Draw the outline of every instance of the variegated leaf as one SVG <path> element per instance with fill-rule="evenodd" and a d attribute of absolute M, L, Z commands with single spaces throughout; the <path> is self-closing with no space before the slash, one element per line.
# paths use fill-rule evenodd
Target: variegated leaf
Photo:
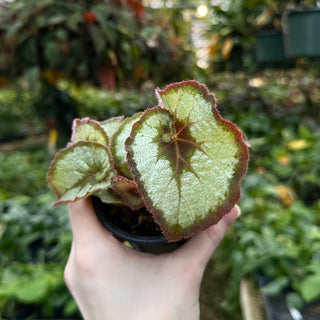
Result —
<path fill-rule="evenodd" d="M 125 205 L 125 203 L 122 199 L 113 189 L 110 188 L 106 189 L 100 190 L 94 193 L 93 195 L 100 198 L 101 201 L 105 203 L 119 205 Z"/>
<path fill-rule="evenodd" d="M 173 241 L 189 237 L 195 232 L 206 228 L 218 222 L 224 214 L 230 211 L 240 198 L 240 183 L 247 171 L 248 155 L 248 147 L 243 141 L 241 131 L 232 123 L 222 119 L 216 108 L 216 101 L 214 95 L 209 93 L 206 87 L 194 81 L 186 81 L 171 85 L 164 90 L 157 90 L 160 106 L 146 111 L 138 122 L 134 124 L 130 137 L 125 144 L 128 151 L 128 161 L 131 171 L 143 197 L 146 205 L 168 240 Z"/>
<path fill-rule="evenodd" d="M 143 207 L 144 205 L 143 201 L 140 194 L 136 183 L 124 177 L 120 176 L 117 176 L 114 178 L 113 189 L 116 193 L 120 195 L 124 202 L 133 210 L 137 210 Z"/>
<path fill-rule="evenodd" d="M 114 117 L 101 122 L 100 123 L 100 124 L 103 128 L 107 134 L 110 139 L 111 139 L 114 134 L 119 128 L 120 126 L 123 122 L 125 118 L 123 117 L 125 116 L 117 116 L 119 117 Z"/>
<path fill-rule="evenodd" d="M 115 161 L 115 167 L 119 174 L 130 179 L 131 178 L 131 174 L 127 164 L 127 154 L 125 148 L 125 142 L 130 134 L 133 125 L 136 121 L 140 119 L 142 113 L 137 113 L 131 117 L 124 120 L 120 126 L 116 133 L 113 134 L 111 142 L 111 149 L 112 155 Z"/>
<path fill-rule="evenodd" d="M 60 150 L 51 163 L 49 172 L 47 176 L 49 185 L 55 190 L 58 199 L 54 204 L 58 204 L 72 201 L 86 197 L 99 190 L 111 187 L 115 173 L 112 168 L 110 155 L 107 147 L 95 142 L 88 142 L 80 141 L 65 149 Z"/>
<path fill-rule="evenodd" d="M 82 119 L 75 119 L 73 122 L 71 143 L 75 143 L 79 141 L 97 142 L 98 143 L 105 145 L 107 145 L 109 140 L 107 134 L 98 121 L 92 120 L 89 118 L 84 118 Z"/>

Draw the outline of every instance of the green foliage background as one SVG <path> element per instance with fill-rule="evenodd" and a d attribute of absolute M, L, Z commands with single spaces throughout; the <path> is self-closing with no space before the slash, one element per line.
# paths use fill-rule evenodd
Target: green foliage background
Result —
<path fill-rule="evenodd" d="M 226 287 L 219 294 L 222 298 L 220 305 L 215 306 L 214 313 L 226 319 L 240 319 L 238 298 L 240 281 L 243 277 L 258 274 L 268 277 L 272 281 L 263 290 L 269 294 L 275 294 L 289 287 L 294 290 L 289 300 L 300 306 L 320 297 L 319 286 L 313 284 L 320 282 L 320 198 L 320 133 L 318 113 L 312 113 L 314 109 L 319 107 L 320 96 L 317 73 L 298 69 L 290 71 L 268 71 L 250 76 L 243 73 L 220 73 L 207 79 L 207 85 L 217 94 L 219 109 L 222 116 L 235 122 L 246 133 L 251 144 L 251 156 L 248 174 L 243 183 L 241 203 L 242 215 L 230 231 L 214 256 L 217 279 L 223 277 Z M 51 208 L 55 196 L 46 183 L 46 174 L 51 157 L 44 144 L 30 148 L 0 153 L 0 267 L 0 309 L 4 318 L 75 317 L 79 317 L 76 307 L 63 282 L 63 269 L 68 255 L 71 239 L 66 207 Z M 67 89 L 79 107 L 79 115 L 100 119 L 119 114 L 130 114 L 155 104 L 153 90 L 112 92 L 90 87 L 81 87 L 63 82 L 59 84 L 61 90 Z M 30 132 L 44 127 L 43 121 L 31 106 L 35 103 L 37 95 L 24 93 L 8 88 L 0 91 L 0 100 L 4 103 L 15 106 L 6 123 L 8 132 L 19 131 L 27 118 Z M 209 278 L 203 281 L 217 281 Z"/>
<path fill-rule="evenodd" d="M 150 79 L 159 84 L 172 78 L 176 80 L 190 76 L 193 66 L 192 61 L 194 55 L 188 37 L 190 26 L 186 21 L 181 25 L 182 20 L 178 12 L 173 12 L 164 14 L 147 10 L 137 1 L 95 0 L 68 1 L 58 0 L 33 0 L 25 1 L 18 0 L 0 5 L 0 73 L 12 80 L 22 75 L 26 83 L 32 87 L 36 87 L 39 81 L 45 79 L 52 82 L 56 82 L 57 78 L 62 77 L 81 82 L 85 81 L 110 88 L 139 86 L 141 82 Z M 172 70 L 169 77 L 168 69 Z"/>
<path fill-rule="evenodd" d="M 218 4 L 212 11 L 217 22 L 208 28 L 209 67 L 205 72 L 196 67 L 195 52 L 190 43 L 191 24 L 182 10 L 147 10 L 141 14 L 133 8 L 119 6 L 126 1 L 107 0 L 31 1 L 17 0 L 9 6 L 0 6 L 0 318 L 8 319 L 67 318 L 80 318 L 77 308 L 63 282 L 63 272 L 71 242 L 71 235 L 66 207 L 51 208 L 55 194 L 47 187 L 46 176 L 51 157 L 47 143 L 33 144 L 37 137 L 49 134 L 48 120 L 53 117 L 66 116 L 61 119 L 64 129 L 68 128 L 73 115 L 101 120 L 121 114 L 129 115 L 155 105 L 154 89 L 185 78 L 194 78 L 204 83 L 217 95 L 219 108 L 222 116 L 236 123 L 247 135 L 252 147 L 248 174 L 243 183 L 241 203 L 242 215 L 231 229 L 214 256 L 214 278 L 206 277 L 201 296 L 219 296 L 201 301 L 202 319 L 235 320 L 241 319 L 239 301 L 239 284 L 243 277 L 263 276 L 269 281 L 263 290 L 267 294 L 287 293 L 288 303 L 298 307 L 320 298 L 320 88 L 319 59 L 300 59 L 287 70 L 259 70 L 253 51 L 256 31 L 271 26 L 276 27 L 285 4 L 297 1 L 249 0 L 233 1 L 229 12 Z M 60 125 L 58 147 L 62 147 L 69 138 L 67 130 L 62 131 Z M 15 140 L 29 136 L 31 143 L 23 144 L 16 148 Z M 237 72 L 217 72 L 217 70 L 241 70 Z M 110 78 L 99 81 L 99 74 Z M 213 288 L 210 283 L 220 283 L 224 284 Z M 315 1 L 305 1 L 306 5 L 313 5 Z M 113 88 L 107 91 L 98 85 Z"/>

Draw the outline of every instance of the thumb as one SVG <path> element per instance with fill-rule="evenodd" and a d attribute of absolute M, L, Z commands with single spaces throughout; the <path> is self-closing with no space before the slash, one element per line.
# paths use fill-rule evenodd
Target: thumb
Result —
<path fill-rule="evenodd" d="M 204 269 L 208 261 L 211 257 L 216 248 L 218 247 L 224 236 L 227 231 L 236 219 L 240 216 L 241 212 L 240 206 L 236 205 L 229 213 L 225 214 L 221 220 L 216 224 L 201 232 L 200 232 L 190 239 L 176 252 L 180 257 L 182 259 L 189 261 L 193 261 L 201 264 Z"/>
<path fill-rule="evenodd" d="M 101 239 L 106 237 L 112 239 L 113 237 L 102 225 L 98 219 L 95 213 L 92 203 L 91 197 L 68 203 L 69 214 L 70 220 L 73 236 L 73 240 L 78 244 L 82 243 L 82 244 L 90 242 L 101 241 Z"/>

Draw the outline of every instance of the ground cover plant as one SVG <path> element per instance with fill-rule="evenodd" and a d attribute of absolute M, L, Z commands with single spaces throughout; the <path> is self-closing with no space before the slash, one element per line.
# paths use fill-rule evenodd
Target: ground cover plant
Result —
<path fill-rule="evenodd" d="M 248 147 L 242 132 L 232 123 L 221 118 L 216 108 L 216 100 L 214 95 L 209 93 L 207 88 L 195 81 L 188 80 L 170 85 L 165 89 L 156 91 L 159 105 L 126 119 L 119 117 L 100 122 L 87 118 L 74 120 L 72 138 L 67 148 L 59 151 L 51 164 L 48 176 L 48 181 L 58 197 L 55 204 L 65 203 L 96 194 L 103 202 L 114 204 L 125 204 L 132 210 L 137 210 L 145 206 L 159 226 L 164 236 L 170 241 L 175 241 L 192 236 L 196 232 L 218 222 L 240 199 L 240 184 L 247 170 L 248 155 Z"/>

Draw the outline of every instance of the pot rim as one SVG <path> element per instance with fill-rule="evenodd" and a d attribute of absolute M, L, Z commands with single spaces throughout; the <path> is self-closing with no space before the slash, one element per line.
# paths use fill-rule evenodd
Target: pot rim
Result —
<path fill-rule="evenodd" d="M 106 229 L 122 240 L 127 241 L 138 244 L 164 245 L 170 243 L 174 244 L 176 242 L 169 242 L 163 235 L 155 236 L 144 236 L 131 234 L 125 231 L 120 228 L 107 218 L 107 216 L 102 213 L 101 206 L 104 204 L 98 197 L 92 196 L 92 202 L 97 216 L 99 220 Z M 181 241 L 176 241 L 179 242 Z"/>

